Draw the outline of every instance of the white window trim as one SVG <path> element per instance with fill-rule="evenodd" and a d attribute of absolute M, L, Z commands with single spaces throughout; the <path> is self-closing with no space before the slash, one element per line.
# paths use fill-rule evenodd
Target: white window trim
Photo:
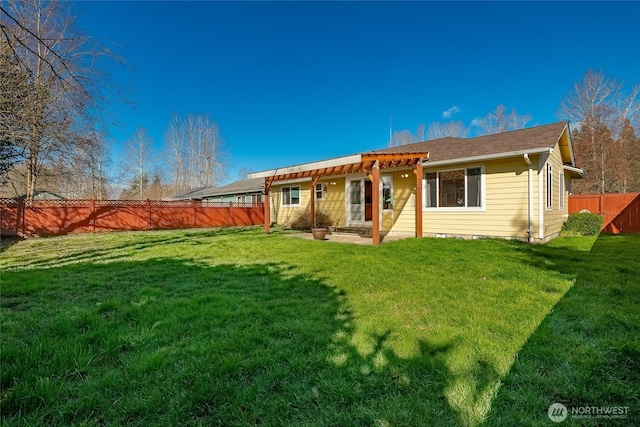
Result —
<path fill-rule="evenodd" d="M 324 190 L 324 183 L 322 182 L 317 182 L 314 187 L 313 192 L 314 190 L 314 195 L 315 201 L 322 201 L 324 198 L 325 191 Z M 318 192 L 320 192 L 320 196 L 318 199 Z M 320 190 L 318 190 L 318 186 L 320 186 Z"/>
<path fill-rule="evenodd" d="M 564 195 L 566 191 L 566 183 L 563 170 L 562 169 L 559 173 L 559 192 L 558 190 L 559 196 L 559 202 L 558 206 L 560 212 L 565 210 L 565 199 Z"/>
<path fill-rule="evenodd" d="M 300 186 L 288 186 L 286 187 L 282 187 L 281 190 L 281 206 L 284 207 L 289 207 L 291 208 L 296 207 L 300 207 L 301 205 L 301 195 L 302 195 Z M 290 193 L 292 188 L 297 188 L 299 193 L 298 202 L 297 204 L 285 204 L 284 197 L 284 190 L 285 188 L 289 188 L 289 195 Z M 290 196 L 290 201 L 291 199 L 291 194 Z"/>
<path fill-rule="evenodd" d="M 482 165 L 473 165 L 462 167 L 454 167 L 447 169 L 442 169 L 427 171 L 423 171 L 423 181 L 422 185 L 423 193 L 422 201 L 423 205 L 422 208 L 423 212 L 486 212 L 486 190 L 485 167 L 483 163 Z M 426 207 L 426 189 L 427 181 L 426 177 L 427 173 L 436 173 L 436 202 L 439 203 L 440 195 L 439 174 L 445 172 L 460 170 L 465 170 L 465 201 L 469 199 L 466 193 L 468 188 L 467 181 L 467 170 L 479 168 L 481 169 L 480 179 L 481 183 L 481 207 Z"/>
<path fill-rule="evenodd" d="M 553 166 L 551 162 L 546 162 L 545 167 L 545 207 L 546 211 L 553 211 Z"/>

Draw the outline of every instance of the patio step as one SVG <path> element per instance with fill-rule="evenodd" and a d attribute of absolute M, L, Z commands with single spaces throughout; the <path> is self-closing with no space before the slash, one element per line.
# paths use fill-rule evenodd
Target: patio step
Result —
<path fill-rule="evenodd" d="M 362 237 L 372 237 L 372 229 L 369 227 L 338 227 L 331 233 L 334 235 L 342 235 L 351 236 L 356 235 Z"/>

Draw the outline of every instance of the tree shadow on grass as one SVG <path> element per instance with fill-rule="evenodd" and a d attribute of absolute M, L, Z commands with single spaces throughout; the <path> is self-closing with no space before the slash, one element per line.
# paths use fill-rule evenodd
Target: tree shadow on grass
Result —
<path fill-rule="evenodd" d="M 103 264 L 80 264 L 8 272 L 3 279 L 1 404 L 3 425 L 40 424 L 135 425 L 395 425 L 457 425 L 457 416 L 444 397 L 444 389 L 450 376 L 445 360 L 457 343 L 434 344 L 421 339 L 417 357 L 401 358 L 386 343 L 390 333 L 373 336 L 375 350 L 364 357 L 352 343 L 354 320 L 345 294 L 320 280 L 295 274 L 293 268 L 272 264 L 207 266 L 167 257 L 138 262 L 120 260 Z"/>
<path fill-rule="evenodd" d="M 10 247 L 17 243 L 20 239 L 16 237 L 0 237 L 0 253 L 4 252 L 6 250 Z"/>
<path fill-rule="evenodd" d="M 210 243 L 210 238 L 246 234 L 248 239 L 260 234 L 260 228 L 254 227 L 222 227 L 209 229 L 160 230 L 140 231 L 108 232 L 114 236 L 113 242 L 103 237 L 105 233 L 87 234 L 71 236 L 53 236 L 28 239 L 28 242 L 36 242 L 45 239 L 60 239 L 65 245 L 59 252 L 44 256 L 40 254 L 32 259 L 26 260 L 21 264 L 21 268 L 41 268 L 54 267 L 67 264 L 86 262 L 106 262 L 119 260 L 132 251 L 139 251 L 164 245 L 179 244 L 198 245 L 204 242 Z M 98 240 L 91 237 L 100 235 Z M 94 242 L 101 242 L 99 246 Z"/>
<path fill-rule="evenodd" d="M 550 270 L 575 277 L 574 285 L 562 298 L 521 349 L 492 406 L 486 425 L 553 425 L 546 412 L 552 403 L 563 403 L 569 410 L 569 415 L 562 425 L 637 425 L 640 421 L 640 336 L 640 236 L 600 235 L 589 252 L 581 252 L 565 247 L 541 246 L 532 247 L 530 261 L 537 268 Z M 626 417 L 613 419 L 594 418 L 579 418 L 571 414 L 571 408 L 587 407 L 628 407 Z"/>

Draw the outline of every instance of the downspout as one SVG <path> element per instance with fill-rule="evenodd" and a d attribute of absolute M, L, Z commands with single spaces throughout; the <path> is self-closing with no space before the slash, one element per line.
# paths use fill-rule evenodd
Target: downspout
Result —
<path fill-rule="evenodd" d="M 528 166 L 528 242 L 532 244 L 534 240 L 533 233 L 533 207 L 532 198 L 533 194 L 532 179 L 533 178 L 532 173 L 533 166 L 528 154 L 529 153 L 524 153 L 524 159 Z"/>

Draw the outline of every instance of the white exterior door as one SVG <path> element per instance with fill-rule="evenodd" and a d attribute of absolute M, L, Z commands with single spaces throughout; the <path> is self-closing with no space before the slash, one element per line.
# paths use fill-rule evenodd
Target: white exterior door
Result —
<path fill-rule="evenodd" d="M 348 225 L 353 224 L 360 224 L 364 222 L 364 201 L 363 180 L 359 179 L 355 180 L 347 181 L 346 208 L 347 206 L 347 221 Z"/>

